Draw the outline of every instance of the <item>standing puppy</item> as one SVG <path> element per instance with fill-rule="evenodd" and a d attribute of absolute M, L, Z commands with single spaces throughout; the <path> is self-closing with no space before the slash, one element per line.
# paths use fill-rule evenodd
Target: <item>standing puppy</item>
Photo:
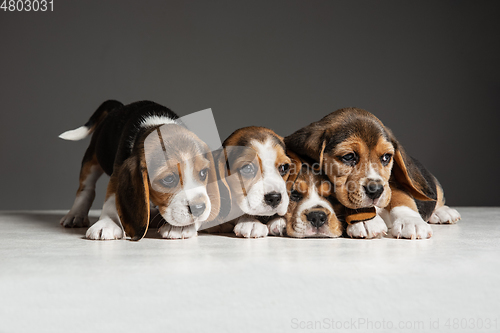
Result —
<path fill-rule="evenodd" d="M 299 154 L 311 158 L 318 163 L 334 185 L 336 197 L 343 206 L 354 210 L 376 208 L 379 213 L 375 218 L 362 222 L 349 224 L 346 232 L 352 237 L 371 238 L 385 232 L 387 228 L 380 215 L 392 226 L 391 232 L 394 237 L 411 238 L 430 238 L 433 230 L 427 223 L 454 223 L 460 219 L 460 214 L 455 210 L 445 206 L 443 190 L 436 178 L 415 159 L 408 155 L 389 129 L 384 126 L 380 120 L 367 111 L 355 108 L 346 108 L 338 110 L 311 124 L 297 131 L 285 139 L 286 145 Z"/>
<path fill-rule="evenodd" d="M 237 236 L 250 238 L 264 237 L 268 235 L 268 227 L 258 219 L 275 215 L 281 216 L 286 213 L 289 201 L 285 182 L 289 176 L 290 160 L 285 153 L 285 146 L 282 138 L 271 130 L 266 128 L 253 126 L 239 129 L 230 135 L 223 143 L 223 147 L 218 156 L 218 170 L 221 181 L 220 186 L 224 185 L 226 189 L 221 189 L 221 197 L 224 198 L 223 209 L 219 218 L 226 221 L 234 220 L 234 232 Z"/>
<path fill-rule="evenodd" d="M 195 236 L 200 224 L 215 217 L 219 213 L 220 202 L 214 161 L 209 147 L 193 133 L 183 126 L 175 113 L 165 107 L 149 101 L 136 102 L 126 106 L 116 101 L 107 101 L 101 105 L 85 125 L 75 130 L 64 132 L 60 137 L 67 140 L 79 140 L 93 133 L 92 139 L 83 159 L 80 174 L 80 183 L 73 206 L 67 215 L 62 218 L 61 224 L 66 227 L 83 227 L 89 225 L 88 212 L 95 196 L 95 183 L 104 172 L 110 176 L 105 202 L 99 220 L 87 230 L 86 238 L 96 240 L 120 239 L 128 235 L 134 240 L 142 239 L 147 231 L 150 219 L 150 206 L 157 206 L 160 214 L 166 222 L 159 230 L 163 238 L 187 238 Z"/>

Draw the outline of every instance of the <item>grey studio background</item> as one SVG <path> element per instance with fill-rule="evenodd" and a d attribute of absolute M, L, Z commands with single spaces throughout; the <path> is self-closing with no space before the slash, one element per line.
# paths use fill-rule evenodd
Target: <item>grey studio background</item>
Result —
<path fill-rule="evenodd" d="M 55 0 L 54 12 L 18 13 L 0 11 L 0 94 L 1 98 L 0 149 L 2 159 L 0 170 L 2 185 L 0 209 L 70 209 L 78 183 L 79 165 L 89 141 L 69 142 L 57 139 L 61 132 L 81 126 L 105 99 L 116 99 L 126 103 L 146 99 L 168 106 L 181 116 L 212 107 L 222 141 L 237 128 L 252 125 L 266 126 L 285 136 L 341 107 L 356 106 L 372 111 L 393 131 L 409 152 L 423 162 L 443 184 L 449 204 L 455 206 L 477 206 L 498 205 L 499 164 L 500 44 L 499 2 L 489 1 L 430 1 L 424 2 L 368 1 L 60 1 Z M 106 183 L 100 180 L 94 208 L 101 208 Z"/>

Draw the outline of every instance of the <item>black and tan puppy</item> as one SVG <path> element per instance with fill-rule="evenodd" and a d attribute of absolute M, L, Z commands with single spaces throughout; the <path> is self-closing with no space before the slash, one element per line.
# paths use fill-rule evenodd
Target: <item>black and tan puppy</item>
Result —
<path fill-rule="evenodd" d="M 64 132 L 60 137 L 67 140 L 79 140 L 93 133 L 90 144 L 84 156 L 80 173 L 80 183 L 73 206 L 67 215 L 62 218 L 61 224 L 66 227 L 81 227 L 88 226 L 88 212 L 95 196 L 95 183 L 104 172 L 110 176 L 105 202 L 99 220 L 87 230 L 86 237 L 95 240 L 119 239 L 128 236 L 135 240 L 142 239 L 148 228 L 151 214 L 150 206 L 156 206 L 166 223 L 158 230 L 163 237 L 172 239 L 193 237 L 202 223 L 215 217 L 219 213 L 220 201 L 214 161 L 209 147 L 182 124 L 175 113 L 165 107 L 149 101 L 136 102 L 125 106 L 117 101 L 107 101 L 101 105 L 85 125 L 75 130 Z"/>
<path fill-rule="evenodd" d="M 435 223 L 454 223 L 460 219 L 460 214 L 455 210 L 445 206 L 443 190 L 436 178 L 415 159 L 408 155 L 389 129 L 385 127 L 379 119 L 367 111 L 355 108 L 344 108 L 332 113 L 285 138 L 286 146 L 300 155 L 306 156 L 316 161 L 334 185 L 336 198 L 343 206 L 355 210 L 375 207 L 379 214 L 374 218 L 361 223 L 351 223 L 347 228 L 347 234 L 352 237 L 371 238 L 385 232 L 387 228 L 381 216 L 391 228 L 391 233 L 394 237 L 411 238 L 430 238 L 433 230 L 426 222 Z"/>
<path fill-rule="evenodd" d="M 282 138 L 271 130 L 263 127 L 252 126 L 239 129 L 230 135 L 223 143 L 223 149 L 217 157 L 218 169 L 220 179 L 221 195 L 223 199 L 223 208 L 219 218 L 226 221 L 232 221 L 219 228 L 211 228 L 208 232 L 227 231 L 228 225 L 234 225 L 234 232 L 237 236 L 251 238 L 264 237 L 268 235 L 268 227 L 262 221 L 272 216 L 282 216 L 286 213 L 289 201 L 285 183 L 289 175 L 290 159 L 285 153 L 285 146 Z"/>
<path fill-rule="evenodd" d="M 287 189 L 289 194 L 290 200 L 287 212 L 283 217 L 275 219 L 267 224 L 271 235 L 280 236 L 285 235 L 296 238 L 319 237 L 337 237 L 341 236 L 343 231 L 342 224 L 337 217 L 336 213 L 342 211 L 343 207 L 339 204 L 335 205 L 328 199 L 332 194 L 332 185 L 327 178 L 319 173 L 319 170 L 314 170 L 311 165 L 304 161 L 291 151 L 286 151 L 291 160 L 290 169 L 290 175 L 287 181 Z"/>

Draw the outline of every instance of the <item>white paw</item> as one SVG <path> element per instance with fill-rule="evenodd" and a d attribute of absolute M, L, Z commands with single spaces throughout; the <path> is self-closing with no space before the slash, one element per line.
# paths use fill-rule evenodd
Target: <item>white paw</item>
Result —
<path fill-rule="evenodd" d="M 426 239 L 432 237 L 432 228 L 420 217 L 407 216 L 409 217 L 401 217 L 397 219 L 393 222 L 393 226 L 391 230 L 391 235 L 397 238 L 415 239 Z"/>
<path fill-rule="evenodd" d="M 429 223 L 438 224 L 453 224 L 457 222 L 457 221 L 461 219 L 461 216 L 458 211 L 447 206 L 443 206 L 434 211 L 429 220 Z"/>
<path fill-rule="evenodd" d="M 371 238 L 382 237 L 387 234 L 387 227 L 383 219 L 377 214 L 373 219 L 348 225 L 346 231 L 349 236 L 353 238 Z"/>
<path fill-rule="evenodd" d="M 255 238 L 264 237 L 268 235 L 268 227 L 260 222 L 239 222 L 235 225 L 234 229 L 234 233 L 239 237 L 251 238 Z"/>
<path fill-rule="evenodd" d="M 406 206 L 399 206 L 392 209 L 390 213 L 390 216 L 393 223 L 391 230 L 391 235 L 397 238 L 418 239 L 426 239 L 432 237 L 432 230 L 430 226 L 422 219 L 419 213 Z"/>
<path fill-rule="evenodd" d="M 120 239 L 124 237 L 124 233 L 121 227 L 115 223 L 111 218 L 105 218 L 98 221 L 89 228 L 86 233 L 86 238 L 94 240 L 109 240 Z"/>
<path fill-rule="evenodd" d="M 269 235 L 278 236 L 282 236 L 285 234 L 286 228 L 286 222 L 285 218 L 281 217 L 279 217 L 268 222 L 267 224 Z"/>
<path fill-rule="evenodd" d="M 180 226 L 173 226 L 167 223 L 166 223 L 161 227 L 160 227 L 158 231 L 163 238 L 170 239 L 183 239 L 192 238 L 197 236 L 197 229 L 195 223 L 187 226 L 178 227 Z"/>

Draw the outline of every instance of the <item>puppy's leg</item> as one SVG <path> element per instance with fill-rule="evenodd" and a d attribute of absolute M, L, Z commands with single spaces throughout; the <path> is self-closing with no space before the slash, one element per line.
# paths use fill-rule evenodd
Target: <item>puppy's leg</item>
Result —
<path fill-rule="evenodd" d="M 120 239 L 126 237 L 120 221 L 116 206 L 116 197 L 115 193 L 116 185 L 116 178 L 112 176 L 108 185 L 108 189 L 105 202 L 99 220 L 88 229 L 86 233 L 86 238 L 94 240 L 107 240 Z"/>
<path fill-rule="evenodd" d="M 158 231 L 163 238 L 170 239 L 183 239 L 192 238 L 197 236 L 197 228 L 196 224 L 189 225 L 180 227 L 171 225 L 166 221 L 162 227 L 160 227 Z"/>
<path fill-rule="evenodd" d="M 284 236 L 286 233 L 286 221 L 285 217 L 278 217 L 268 222 L 267 225 L 269 233 L 269 235 L 278 236 Z"/>
<path fill-rule="evenodd" d="M 441 186 L 437 186 L 437 203 L 436 208 L 433 213 L 429 219 L 428 223 L 439 224 L 453 224 L 460 220 L 461 216 L 458 211 L 447 206 L 445 204 L 444 194 Z"/>
<path fill-rule="evenodd" d="M 92 147 L 89 147 L 84 157 L 80 173 L 80 184 L 76 194 L 76 197 L 73 205 L 69 212 L 60 220 L 60 224 L 66 227 L 89 227 L 88 213 L 95 197 L 95 186 L 98 179 L 103 174 L 103 170 L 98 163 L 93 151 Z"/>
<path fill-rule="evenodd" d="M 391 235 L 397 238 L 422 239 L 430 238 L 432 235 L 432 229 L 422 218 L 419 213 L 414 199 L 407 193 L 398 189 L 392 189 L 392 196 L 391 203 L 389 207 L 392 222 Z"/>
<path fill-rule="evenodd" d="M 256 219 L 248 215 L 244 215 L 238 218 L 236 224 L 234 228 L 234 232 L 238 237 L 253 238 L 266 237 L 269 232 L 267 226 Z"/>

